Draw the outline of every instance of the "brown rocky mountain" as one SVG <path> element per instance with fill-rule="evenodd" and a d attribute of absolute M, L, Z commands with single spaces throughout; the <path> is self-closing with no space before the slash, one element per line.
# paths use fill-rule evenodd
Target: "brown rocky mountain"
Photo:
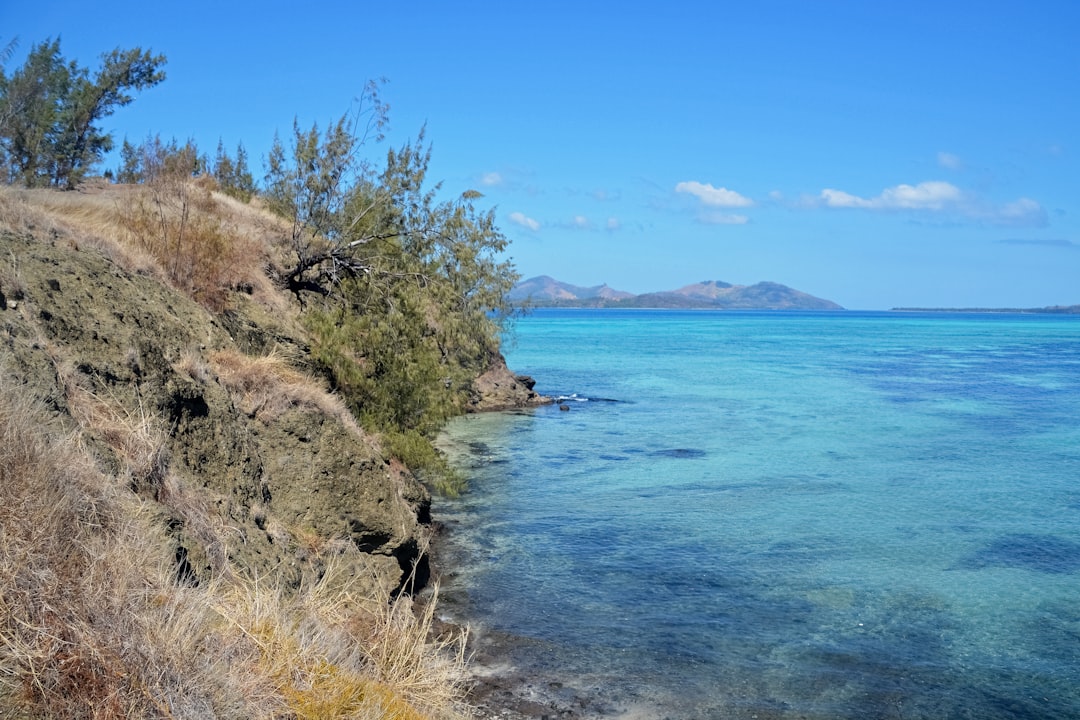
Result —
<path fill-rule="evenodd" d="M 577 286 L 559 281 L 546 275 L 531 278 L 517 284 L 509 294 L 510 299 L 516 301 L 532 298 L 535 304 L 547 301 L 570 301 L 586 299 L 620 300 L 635 297 L 632 293 L 616 290 L 604 284 L 597 286 L 587 287 Z"/>
<path fill-rule="evenodd" d="M 761 282 L 748 286 L 710 280 L 684 286 L 675 290 L 655 292 L 638 295 L 613 289 L 606 285 L 583 287 L 561 282 L 547 276 L 539 276 L 519 283 L 509 295 L 516 302 L 528 302 L 535 307 L 580 307 L 744 309 L 791 310 L 843 310 L 838 304 L 774 282 Z"/>

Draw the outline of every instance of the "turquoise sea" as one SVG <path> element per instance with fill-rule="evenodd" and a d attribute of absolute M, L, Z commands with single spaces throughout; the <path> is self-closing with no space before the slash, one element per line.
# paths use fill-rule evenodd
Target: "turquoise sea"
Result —
<path fill-rule="evenodd" d="M 484 632 L 516 638 L 506 659 L 519 673 L 544 679 L 548 687 L 600 692 L 613 715 L 674 718 L 1040 718 L 1080 718 L 1080 317 L 997 314 L 539 310 L 520 320 L 506 354 L 512 369 L 535 376 L 539 392 L 562 397 L 564 406 L 460 418 L 449 425 L 442 444 L 470 479 L 465 495 L 436 501 L 435 518 L 443 523 L 443 612 Z"/>

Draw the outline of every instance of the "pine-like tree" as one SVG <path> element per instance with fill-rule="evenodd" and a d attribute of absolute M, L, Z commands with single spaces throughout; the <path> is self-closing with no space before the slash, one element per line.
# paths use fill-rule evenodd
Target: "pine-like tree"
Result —
<path fill-rule="evenodd" d="M 100 69 L 92 76 L 89 70 L 62 58 L 59 39 L 40 43 L 31 50 L 24 64 L 10 75 L 0 74 L 0 158 L 8 182 L 20 182 L 28 186 L 74 187 L 83 176 L 94 167 L 113 146 L 112 136 L 98 126 L 102 120 L 134 100 L 133 93 L 163 82 L 165 58 L 140 49 L 115 50 L 103 56 Z"/>

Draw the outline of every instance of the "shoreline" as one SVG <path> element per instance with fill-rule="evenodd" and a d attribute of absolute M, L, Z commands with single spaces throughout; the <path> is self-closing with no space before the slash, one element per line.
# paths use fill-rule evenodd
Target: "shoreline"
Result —
<path fill-rule="evenodd" d="M 544 642 L 489 628 L 465 615 L 466 599 L 455 597 L 455 592 L 467 597 L 467 591 L 454 587 L 456 561 L 449 556 L 447 544 L 454 528 L 436 519 L 436 530 L 430 550 L 435 579 L 441 588 L 433 631 L 436 636 L 468 629 L 466 652 L 470 688 L 465 698 L 476 720 L 606 720 L 656 717 L 655 712 L 638 713 L 624 706 L 625 699 L 611 697 L 612 691 L 597 683 L 573 682 L 582 678 L 560 677 L 557 672 L 536 667 L 522 667 L 522 655 L 544 655 Z M 418 601 L 423 602 L 430 598 L 420 597 Z"/>
<path fill-rule="evenodd" d="M 577 688 L 565 678 L 533 668 L 521 669 L 515 661 L 515 653 L 539 646 L 541 642 L 473 624 L 466 618 L 457 618 L 453 600 L 445 595 L 447 583 L 453 588 L 453 579 L 463 558 L 451 558 L 446 546 L 455 529 L 453 525 L 439 519 L 436 509 L 434 521 L 435 531 L 430 548 L 431 566 L 441 589 L 434 630 L 436 635 L 468 628 L 467 652 L 470 689 L 465 698 L 477 720 L 588 720 L 656 717 L 654 712 L 640 714 L 619 710 L 614 698 L 608 698 L 602 687 Z M 528 376 L 513 374 L 500 356 L 494 365 L 477 383 L 478 394 L 485 399 L 473 405 L 472 412 L 507 414 L 529 411 L 555 403 L 554 399 L 534 391 L 535 380 Z M 438 440 L 435 445 L 445 454 L 448 450 Z"/>
<path fill-rule="evenodd" d="M 485 720 L 544 720 L 556 718 L 563 720 L 595 720 L 622 716 L 603 695 L 599 688 L 577 688 L 556 677 L 541 672 L 522 670 L 513 663 L 514 651 L 528 648 L 528 640 L 505 634 L 482 630 L 470 632 L 469 647 L 470 657 L 469 670 L 474 684 L 467 697 L 474 710 L 475 717 Z"/>
<path fill-rule="evenodd" d="M 619 678 L 591 675 L 563 667 L 558 658 L 561 650 L 544 641 L 486 627 L 482 618 L 469 618 L 468 591 L 464 585 L 455 588 L 455 580 L 460 568 L 467 565 L 467 558 L 447 548 L 453 547 L 451 536 L 458 531 L 456 522 L 440 518 L 438 508 L 433 507 L 434 532 L 429 550 L 433 578 L 441 587 L 433 630 L 436 635 L 466 628 L 468 632 L 466 651 L 470 688 L 465 698 L 473 717 L 479 720 L 647 720 L 671 716 L 659 698 L 649 699 L 630 686 L 620 687 Z M 535 379 L 511 371 L 501 353 L 493 365 L 475 384 L 478 398 L 466 414 L 499 415 L 530 414 L 545 407 L 557 405 L 560 399 L 535 392 Z M 448 442 L 442 430 L 434 445 L 452 461 L 458 450 L 468 454 L 468 446 Z"/>

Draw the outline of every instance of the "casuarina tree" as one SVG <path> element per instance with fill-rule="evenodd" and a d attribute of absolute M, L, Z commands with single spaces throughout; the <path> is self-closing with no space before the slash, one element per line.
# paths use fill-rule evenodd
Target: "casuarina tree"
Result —
<path fill-rule="evenodd" d="M 59 40 L 48 40 L 33 47 L 23 65 L 9 75 L 0 68 L 0 160 L 6 180 L 32 187 L 51 186 L 72 189 L 113 147 L 112 135 L 101 128 L 100 123 L 117 109 L 133 102 L 135 93 L 164 81 L 165 57 L 137 48 L 126 50 L 117 49 L 103 55 L 100 68 L 94 72 L 62 57 Z"/>

